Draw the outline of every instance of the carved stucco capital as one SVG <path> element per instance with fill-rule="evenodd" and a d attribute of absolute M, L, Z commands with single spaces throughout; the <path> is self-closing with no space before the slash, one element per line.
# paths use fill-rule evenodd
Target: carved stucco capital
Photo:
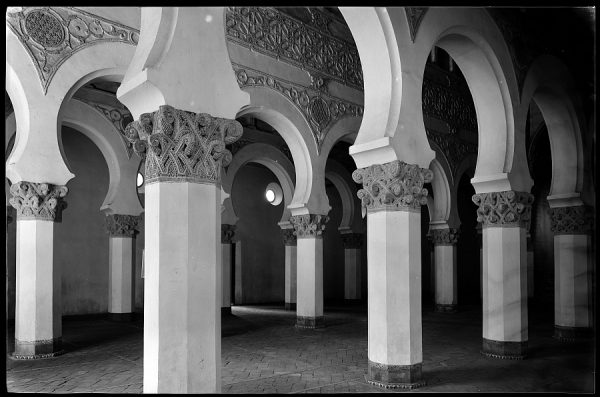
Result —
<path fill-rule="evenodd" d="M 433 178 L 433 172 L 428 169 L 421 168 L 417 165 L 404 163 L 398 160 L 383 164 L 375 164 L 368 167 L 355 170 L 352 175 L 354 182 L 363 184 L 363 188 L 359 190 L 357 195 L 361 199 L 364 217 L 366 211 L 372 212 L 382 210 L 411 210 L 416 211 L 420 210 L 420 206 L 427 203 L 428 190 L 423 188 L 424 184 L 430 182 Z"/>
<path fill-rule="evenodd" d="M 106 216 L 105 220 L 106 230 L 108 234 L 112 237 L 134 237 L 138 233 L 141 222 L 141 216 L 128 215 L 120 214 L 112 214 Z"/>
<path fill-rule="evenodd" d="M 296 246 L 297 244 L 297 238 L 295 234 L 295 230 L 293 228 L 290 228 L 286 229 L 282 229 L 284 244 L 286 246 Z"/>
<path fill-rule="evenodd" d="M 322 238 L 322 233 L 325 229 L 325 226 L 329 219 L 329 217 L 325 215 L 309 214 L 299 215 L 290 217 L 290 222 L 294 225 L 295 234 L 298 239 L 303 238 Z"/>
<path fill-rule="evenodd" d="M 221 243 L 224 244 L 232 244 L 236 241 L 235 240 L 236 225 L 225 224 L 221 224 Z"/>
<path fill-rule="evenodd" d="M 460 230 L 455 228 L 450 228 L 446 229 L 432 229 L 430 232 L 432 241 L 434 245 L 453 245 L 457 243 L 459 238 Z"/>
<path fill-rule="evenodd" d="M 172 181 L 176 182 L 211 183 L 220 184 L 221 165 L 227 166 L 233 157 L 225 147 L 239 139 L 243 133 L 243 129 L 240 123 L 234 120 L 214 117 L 205 113 L 195 113 L 177 109 L 167 105 L 163 105 L 155 112 L 142 114 L 139 119 L 129 124 L 126 129 L 125 136 L 133 145 L 135 152 L 145 159 L 145 172 L 146 184 Z"/>
<path fill-rule="evenodd" d="M 590 233 L 593 223 L 593 218 L 591 210 L 588 206 L 582 205 L 576 206 L 550 208 L 549 211 L 551 218 L 551 230 L 555 235 L 568 234 L 585 234 Z"/>
<path fill-rule="evenodd" d="M 524 192 L 512 191 L 496 192 L 482 193 L 473 195 L 472 200 L 479 207 L 477 210 L 477 221 L 482 223 L 484 227 L 510 227 L 517 226 L 529 229 L 531 214 L 531 209 L 534 198 L 532 194 Z"/>
<path fill-rule="evenodd" d="M 362 244 L 363 234 L 359 233 L 343 233 L 345 234 L 341 234 L 342 242 L 344 246 L 345 249 L 357 249 L 361 248 Z"/>
<path fill-rule="evenodd" d="M 17 210 L 17 220 L 32 219 L 60 222 L 63 209 L 67 207 L 66 203 L 63 199 L 69 191 L 66 186 L 21 181 L 13 184 L 10 189 L 12 197 L 9 201 L 12 206 Z"/>

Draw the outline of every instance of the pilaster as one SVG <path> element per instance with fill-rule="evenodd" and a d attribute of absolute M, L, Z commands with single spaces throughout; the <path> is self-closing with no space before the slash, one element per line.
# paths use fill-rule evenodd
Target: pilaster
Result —
<path fill-rule="evenodd" d="M 296 310 L 297 292 L 297 238 L 293 228 L 282 228 L 283 239 L 285 248 L 285 310 Z"/>
<path fill-rule="evenodd" d="M 457 308 L 457 252 L 456 245 L 458 241 L 459 234 L 459 230 L 455 228 L 445 228 L 441 229 L 431 229 L 431 238 L 434 245 L 435 281 L 435 310 L 439 312 L 455 312 Z"/>

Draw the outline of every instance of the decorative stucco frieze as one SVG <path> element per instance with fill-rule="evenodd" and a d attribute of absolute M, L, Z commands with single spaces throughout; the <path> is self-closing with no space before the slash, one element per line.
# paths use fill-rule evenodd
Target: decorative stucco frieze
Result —
<path fill-rule="evenodd" d="M 224 244 L 232 244 L 236 241 L 235 240 L 236 225 L 226 224 L 221 224 L 221 243 Z"/>
<path fill-rule="evenodd" d="M 112 214 L 106 216 L 105 220 L 106 230 L 108 234 L 112 237 L 134 237 L 136 233 L 138 233 L 141 222 L 141 217 L 139 216 L 119 214 Z"/>
<path fill-rule="evenodd" d="M 133 151 L 133 146 L 131 142 L 129 142 L 125 136 L 125 129 L 133 120 L 133 119 L 129 111 L 124 107 L 111 106 L 111 105 L 88 101 L 86 101 L 89 105 L 93 107 L 112 123 L 119 133 L 125 149 L 128 158 L 131 158 Z"/>
<path fill-rule="evenodd" d="M 447 84 L 442 84 L 431 78 L 425 78 L 423 81 L 422 102 L 424 114 L 446 122 L 448 126 L 450 134 L 455 134 L 462 128 L 475 132 L 477 131 L 477 120 L 474 106 L 469 96 L 469 92 L 448 77 Z"/>
<path fill-rule="evenodd" d="M 318 153 L 329 129 L 338 120 L 345 116 L 362 116 L 363 112 L 363 107 L 348 101 L 345 101 L 327 94 L 320 90 L 306 87 L 290 82 L 251 68 L 233 63 L 234 69 L 238 83 L 242 87 L 260 86 L 270 88 L 281 93 L 297 107 L 309 122 Z"/>
<path fill-rule="evenodd" d="M 75 53 L 91 45 L 106 42 L 120 42 L 137 46 L 140 31 L 121 24 L 72 7 L 15 7 L 6 12 L 6 22 L 13 33 L 18 37 L 30 56 L 36 68 L 45 95 L 54 75 L 62 64 Z"/>
<path fill-rule="evenodd" d="M 589 207 L 583 205 L 575 206 L 551 208 L 549 210 L 551 218 L 551 230 L 555 235 L 568 234 L 585 234 L 590 233 L 593 223 L 593 217 Z"/>
<path fill-rule="evenodd" d="M 342 233 L 341 236 L 342 242 L 344 246 L 345 249 L 357 249 L 361 248 L 363 239 L 363 234 L 359 233 Z"/>
<path fill-rule="evenodd" d="M 221 166 L 227 166 L 233 157 L 225 147 L 239 139 L 243 133 L 243 129 L 240 123 L 234 120 L 214 117 L 205 113 L 195 113 L 177 109 L 167 105 L 163 105 L 155 112 L 141 114 L 140 119 L 129 124 L 126 129 L 125 136 L 133 145 L 134 151 L 145 160 L 145 172 L 146 184 L 167 181 L 202 183 L 220 183 Z"/>
<path fill-rule="evenodd" d="M 433 144 L 433 148 L 438 148 L 444 156 L 449 164 L 452 175 L 456 175 L 456 174 L 461 163 L 469 154 L 477 154 L 478 150 L 477 144 L 472 143 L 461 139 L 456 136 L 438 132 L 429 128 L 426 128 L 426 132 L 429 142 Z"/>
<path fill-rule="evenodd" d="M 406 14 L 410 32 L 412 42 L 414 42 L 419 26 L 424 16 L 428 9 L 428 7 L 404 7 Z"/>
<path fill-rule="evenodd" d="M 66 208 L 66 203 L 63 199 L 68 192 L 67 186 L 54 185 L 46 183 L 39 183 L 22 181 L 12 184 L 10 190 L 12 197 L 9 201 L 12 206 L 17 210 L 17 220 L 33 219 L 60 222 L 62 210 Z"/>
<path fill-rule="evenodd" d="M 472 198 L 473 202 L 479 207 L 477 210 L 477 221 L 482 223 L 484 227 L 491 227 L 495 226 L 504 227 L 508 227 L 517 226 L 529 229 L 531 214 L 531 208 L 534 198 L 532 194 L 524 192 L 512 191 L 504 191 L 500 192 L 494 192 L 475 194 Z"/>
<path fill-rule="evenodd" d="M 431 240 L 434 245 L 452 245 L 457 243 L 459 238 L 460 230 L 455 228 L 450 228 L 446 229 L 432 229 L 430 232 Z"/>
<path fill-rule="evenodd" d="M 297 245 L 297 239 L 294 228 L 289 228 L 287 229 L 282 229 L 283 238 L 285 247 L 286 246 L 293 246 Z"/>
<path fill-rule="evenodd" d="M 311 214 L 304 214 L 290 217 L 290 221 L 294 227 L 295 233 L 298 239 L 303 238 L 321 238 L 326 224 L 329 220 L 329 217 L 325 215 Z"/>
<path fill-rule="evenodd" d="M 398 160 L 383 164 L 375 164 L 368 167 L 355 170 L 352 175 L 354 182 L 363 184 L 363 188 L 359 190 L 357 194 L 362 203 L 363 217 L 367 211 L 390 210 L 420 210 L 420 206 L 426 204 L 428 192 L 422 185 L 433 180 L 433 172 L 413 164 L 407 164 Z"/>
<path fill-rule="evenodd" d="M 338 38 L 329 33 L 325 26 L 329 26 L 322 13 L 312 13 L 312 23 L 306 23 L 276 9 L 269 7 L 229 7 L 226 12 L 226 34 L 229 41 L 237 43 L 250 49 L 273 57 L 277 59 L 296 66 L 321 73 L 344 84 L 363 91 L 362 69 L 358 52 L 355 44 Z"/>

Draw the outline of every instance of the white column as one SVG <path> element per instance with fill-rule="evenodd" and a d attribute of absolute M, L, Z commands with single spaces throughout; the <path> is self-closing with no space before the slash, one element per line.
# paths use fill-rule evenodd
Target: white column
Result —
<path fill-rule="evenodd" d="M 325 215 L 305 214 L 290 217 L 290 221 L 294 226 L 297 238 L 297 316 L 296 327 L 303 328 L 316 328 L 324 326 L 323 305 L 323 244 L 322 233 L 329 218 Z"/>
<path fill-rule="evenodd" d="M 234 242 L 234 238 L 236 226 L 227 224 L 221 224 L 221 250 L 222 272 L 222 293 L 221 314 L 231 314 L 231 285 L 232 255 L 232 251 Z"/>
<path fill-rule="evenodd" d="M 558 340 L 570 341 L 588 337 L 592 335 L 591 311 L 589 305 L 589 296 L 591 288 L 591 269 L 594 264 L 591 252 L 591 239 L 590 232 L 592 220 L 589 209 L 585 205 L 551 208 L 552 230 L 554 234 L 555 302 L 555 330 L 554 335 Z"/>
<path fill-rule="evenodd" d="M 534 253 L 533 244 L 530 232 L 527 232 L 527 280 L 528 288 L 527 286 L 528 295 L 528 299 L 532 299 L 534 295 Z"/>
<path fill-rule="evenodd" d="M 362 234 L 358 233 L 342 233 L 341 235 L 344 248 L 345 271 L 344 276 L 345 285 L 344 292 L 344 299 L 347 301 L 352 301 L 356 302 L 361 300 L 362 296 L 361 285 L 361 256 Z"/>
<path fill-rule="evenodd" d="M 420 206 L 426 204 L 427 192 L 422 185 L 432 180 L 433 172 L 416 166 L 395 161 L 390 163 L 355 170 L 352 177 L 356 183 L 363 183 L 364 188 L 359 190 L 358 195 L 367 211 L 368 301 L 368 355 L 369 363 L 368 382 L 387 387 L 414 388 L 423 385 L 422 374 L 422 316 L 421 271 L 421 219 Z"/>
<path fill-rule="evenodd" d="M 155 112 L 143 115 L 144 122 L 138 120 L 129 125 L 127 138 L 133 142 L 136 151 L 145 155 L 145 220 L 145 261 L 143 387 L 144 393 L 219 393 L 221 389 L 221 322 L 222 282 L 219 258 L 221 247 L 221 204 L 220 171 L 222 166 L 231 156 L 222 143 L 231 143 L 238 139 L 243 130 L 238 122 L 180 110 L 164 105 Z"/>
<path fill-rule="evenodd" d="M 480 207 L 477 211 L 478 221 L 482 222 L 483 258 L 483 346 L 482 353 L 490 357 L 512 359 L 524 358 L 527 352 L 528 330 L 527 291 L 527 264 L 526 231 L 530 218 L 533 195 L 524 192 L 504 191 L 478 194 L 473 196 L 473 201 Z"/>
<path fill-rule="evenodd" d="M 444 228 L 431 230 L 434 247 L 435 263 L 435 310 L 439 312 L 455 312 L 457 307 L 457 253 L 456 246 L 459 230 L 455 228 L 450 228 L 446 227 Z"/>
<path fill-rule="evenodd" d="M 22 182 L 13 183 L 10 190 L 12 195 L 10 202 L 17 210 L 16 267 L 15 347 L 14 359 L 31 359 L 51 357 L 62 353 L 62 319 L 60 262 L 53 261 L 53 240 L 54 222 L 61 220 L 61 212 L 64 206 L 62 199 L 68 191 L 66 187 L 42 183 Z"/>
<path fill-rule="evenodd" d="M 109 285 L 108 310 L 110 318 L 116 320 L 129 320 L 133 319 L 135 300 L 134 268 L 135 264 L 135 234 L 136 234 L 139 220 L 138 216 L 118 214 L 113 214 L 106 217 L 106 224 L 109 235 Z"/>
<path fill-rule="evenodd" d="M 296 310 L 297 294 L 297 239 L 294 233 L 294 228 L 285 228 L 282 229 L 285 248 L 285 310 Z"/>

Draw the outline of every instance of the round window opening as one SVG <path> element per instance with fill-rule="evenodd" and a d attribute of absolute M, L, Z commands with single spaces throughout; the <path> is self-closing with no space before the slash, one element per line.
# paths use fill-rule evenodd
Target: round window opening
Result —
<path fill-rule="evenodd" d="M 265 193 L 265 197 L 268 202 L 272 205 L 276 206 L 280 204 L 282 202 L 283 198 L 283 193 L 281 188 L 278 183 L 272 182 L 266 188 Z"/>
<path fill-rule="evenodd" d="M 137 176 L 136 184 L 138 188 L 142 186 L 144 182 L 144 178 L 142 174 L 140 173 L 138 173 Z"/>

